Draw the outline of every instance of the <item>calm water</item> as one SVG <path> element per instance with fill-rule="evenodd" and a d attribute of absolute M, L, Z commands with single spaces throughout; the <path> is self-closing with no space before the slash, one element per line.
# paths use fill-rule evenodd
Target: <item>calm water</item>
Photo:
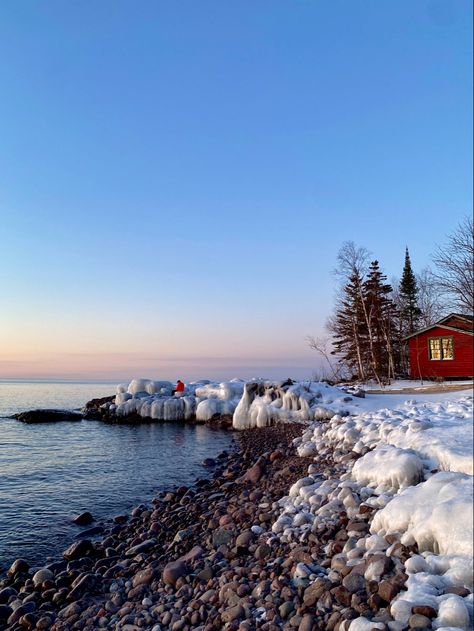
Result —
<path fill-rule="evenodd" d="M 90 398 L 112 394 L 115 386 L 108 384 L 67 384 L 9 383 L 0 381 L 0 574 L 6 570 L 14 559 L 20 557 L 27 559 L 31 565 L 41 565 L 49 556 L 56 559 L 82 529 L 72 523 L 70 518 L 84 510 L 90 510 L 98 522 L 103 522 L 143 502 L 149 502 L 156 491 L 183 484 L 187 485 L 206 473 L 201 463 L 204 458 L 216 456 L 219 452 L 230 447 L 232 437 L 228 432 L 212 430 L 203 426 L 188 426 L 170 423 L 129 426 L 116 426 L 90 421 L 27 425 L 4 417 L 16 412 L 36 408 L 53 408 L 70 409 L 79 408 Z"/>

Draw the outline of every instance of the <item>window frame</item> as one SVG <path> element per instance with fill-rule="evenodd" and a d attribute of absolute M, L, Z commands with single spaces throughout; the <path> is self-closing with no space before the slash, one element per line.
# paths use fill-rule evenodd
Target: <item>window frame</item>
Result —
<path fill-rule="evenodd" d="M 428 338 L 428 361 L 452 361 L 455 359 L 454 342 L 454 336 L 433 336 Z M 431 340 L 440 340 L 440 351 L 441 357 L 438 359 L 431 357 L 431 346 L 430 344 Z M 451 340 L 452 353 L 452 357 L 444 357 L 443 344 L 443 339 Z"/>

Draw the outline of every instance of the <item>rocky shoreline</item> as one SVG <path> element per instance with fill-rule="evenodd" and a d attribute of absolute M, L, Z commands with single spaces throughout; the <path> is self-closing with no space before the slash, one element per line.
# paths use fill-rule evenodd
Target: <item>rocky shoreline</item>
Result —
<path fill-rule="evenodd" d="M 298 457 L 292 442 L 304 429 L 296 423 L 239 432 L 235 452 L 222 454 L 214 461 L 205 464 L 215 467 L 211 479 L 199 479 L 192 488 L 184 487 L 157 496 L 149 506 L 140 505 L 128 516 L 116 516 L 112 527 L 104 531 L 100 542 L 82 538 L 64 551 L 64 561 L 53 563 L 32 575 L 25 561 L 17 560 L 0 586 L 0 630 L 42 629 L 56 631 L 107 629 L 165 631 L 217 631 L 224 628 L 232 631 L 321 630 L 347 631 L 351 620 L 365 615 L 370 629 L 401 631 L 405 629 L 429 629 L 436 613 L 427 606 L 413 612 L 408 625 L 395 622 L 390 614 L 390 601 L 398 594 L 406 579 L 402 562 L 417 550 L 394 541 L 392 556 L 381 553 L 354 563 L 351 553 L 358 539 L 368 534 L 374 509 L 363 505 L 351 520 L 341 511 L 338 522 L 306 533 L 297 541 L 286 541 L 271 530 L 281 513 L 279 501 L 296 481 L 307 475 L 308 466 L 326 479 L 337 478 L 346 471 L 344 460 L 335 463 L 330 452 L 309 457 Z M 368 563 L 380 564 L 379 580 L 365 580 Z M 351 451 L 345 460 L 359 457 Z"/>

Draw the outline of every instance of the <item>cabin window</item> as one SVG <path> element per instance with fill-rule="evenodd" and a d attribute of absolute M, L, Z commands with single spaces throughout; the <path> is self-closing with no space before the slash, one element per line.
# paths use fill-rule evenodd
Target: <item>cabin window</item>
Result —
<path fill-rule="evenodd" d="M 454 342 L 453 337 L 438 337 L 434 338 L 428 338 L 429 356 L 430 360 L 454 360 Z"/>

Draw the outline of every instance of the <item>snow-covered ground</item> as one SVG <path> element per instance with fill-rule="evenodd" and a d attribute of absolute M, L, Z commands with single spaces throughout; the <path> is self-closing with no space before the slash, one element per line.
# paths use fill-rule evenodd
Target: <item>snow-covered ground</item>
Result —
<path fill-rule="evenodd" d="M 415 605 L 432 606 L 438 614 L 432 621 L 433 628 L 454 631 L 471 629 L 473 620 L 473 480 L 472 476 L 473 438 L 472 397 L 460 392 L 418 396 L 414 399 L 401 401 L 403 395 L 371 395 L 357 404 L 366 410 L 347 417 L 336 415 L 326 423 L 313 423 L 296 442 L 300 456 L 332 453 L 336 462 L 344 464 L 345 472 L 336 479 L 325 479 L 315 467 L 310 469 L 307 477 L 299 481 L 290 489 L 289 496 L 280 501 L 282 512 L 272 529 L 278 536 L 290 541 L 297 541 L 309 530 L 315 532 L 336 521 L 343 510 L 350 519 L 361 518 L 361 505 L 376 509 L 371 525 L 371 535 L 353 540 L 350 549 L 343 549 L 346 563 L 355 564 L 381 553 L 393 555 L 393 539 L 405 546 L 417 545 L 419 553 L 409 557 L 403 565 L 408 578 L 402 591 L 391 605 L 394 631 L 405 628 Z M 363 617 L 351 622 L 350 631 L 378 628 Z M 380 580 L 379 569 L 384 564 L 370 563 L 364 577 L 368 580 Z M 464 587 L 472 592 L 466 596 L 461 595 Z"/>
<path fill-rule="evenodd" d="M 458 387 L 467 386 L 473 386 L 473 379 L 447 382 L 440 382 L 425 380 L 416 380 L 400 379 L 398 380 L 394 380 L 389 384 L 381 386 L 375 381 L 371 381 L 366 383 L 361 386 L 366 390 L 374 391 L 375 390 L 385 391 L 400 390 L 428 390 L 434 387 L 441 388 L 445 387 L 448 389 L 453 386 Z"/>

